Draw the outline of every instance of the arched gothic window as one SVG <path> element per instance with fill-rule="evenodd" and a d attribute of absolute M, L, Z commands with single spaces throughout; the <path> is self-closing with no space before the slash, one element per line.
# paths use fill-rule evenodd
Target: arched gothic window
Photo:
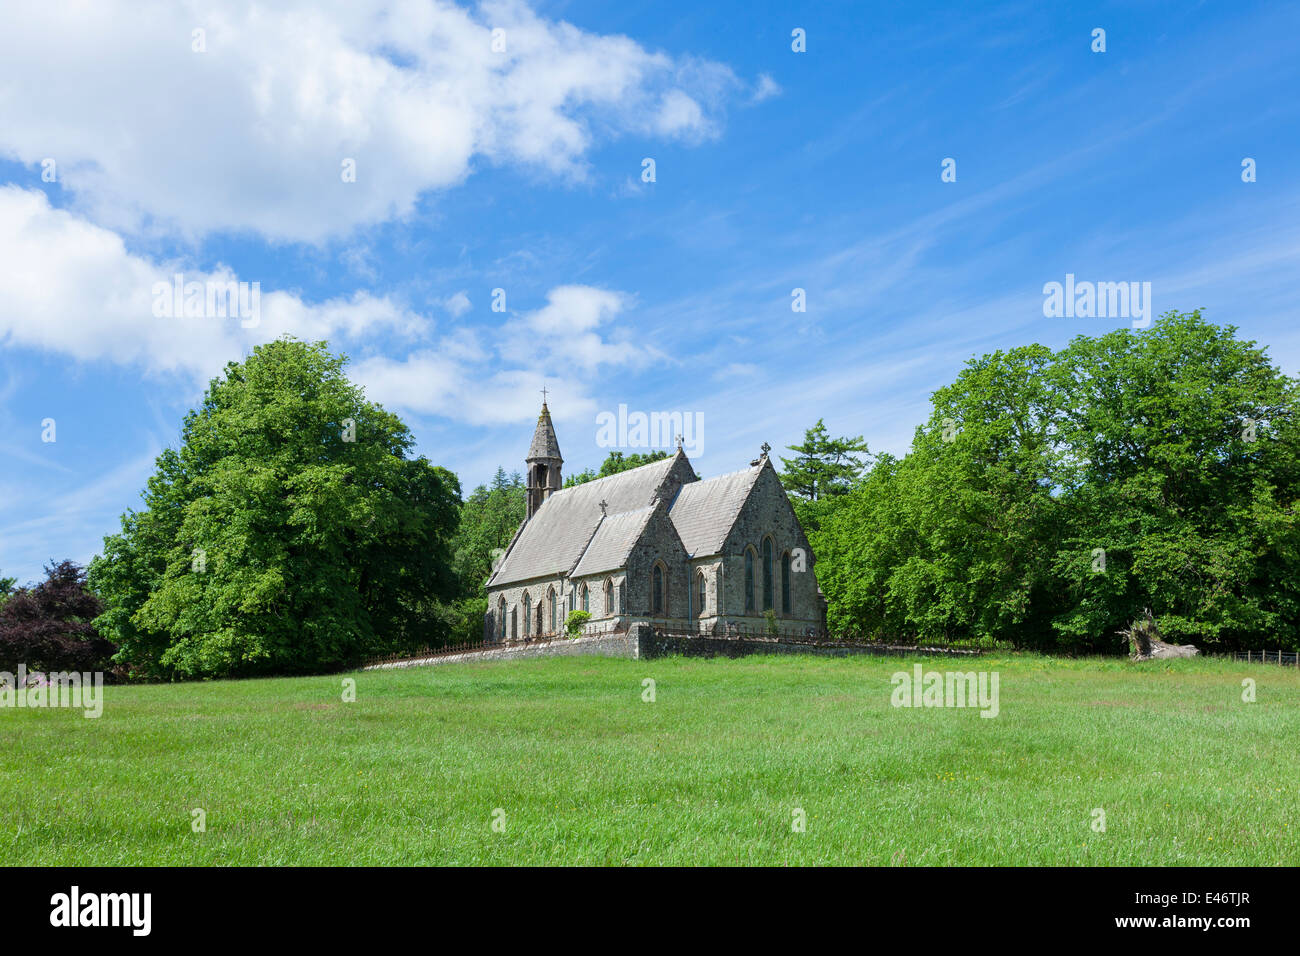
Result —
<path fill-rule="evenodd" d="M 664 606 L 664 587 L 663 574 L 661 566 L 657 564 L 653 567 L 652 578 L 652 613 L 656 615 L 662 615 Z"/>
<path fill-rule="evenodd" d="M 753 611 L 755 607 L 755 594 L 754 554 L 752 549 L 747 549 L 744 558 L 744 567 L 745 611 Z"/>
<path fill-rule="evenodd" d="M 588 586 L 585 582 L 582 587 L 582 599 L 581 603 L 583 611 L 590 612 L 589 599 L 589 590 Z"/>
<path fill-rule="evenodd" d="M 782 612 L 786 614 L 792 613 L 791 576 L 791 554 L 787 551 L 782 554 L 781 565 L 781 596 Z"/>
<path fill-rule="evenodd" d="M 604 611 L 606 616 L 611 616 L 614 612 L 613 587 L 612 579 L 607 579 L 604 584 L 604 600 L 605 604 Z"/>
<path fill-rule="evenodd" d="M 556 594 L 553 588 L 548 590 L 549 613 L 550 621 L 550 633 L 557 633 L 557 625 L 558 603 Z"/>
<path fill-rule="evenodd" d="M 697 571 L 696 576 L 697 610 L 697 615 L 702 616 L 706 613 L 707 607 L 707 589 L 706 580 L 703 571 Z"/>
<path fill-rule="evenodd" d="M 532 614 L 532 609 L 528 592 L 525 591 L 522 598 L 524 610 L 524 626 L 523 630 L 525 635 L 531 634 Z"/>
<path fill-rule="evenodd" d="M 762 574 L 763 610 L 773 609 L 775 605 L 774 594 L 774 580 L 773 547 L 772 538 L 764 538 L 762 545 Z"/>

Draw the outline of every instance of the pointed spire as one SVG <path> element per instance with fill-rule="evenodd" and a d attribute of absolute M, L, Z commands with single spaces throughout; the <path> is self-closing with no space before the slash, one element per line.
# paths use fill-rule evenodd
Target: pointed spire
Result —
<path fill-rule="evenodd" d="M 530 519 L 548 497 L 562 488 L 562 467 L 563 461 L 547 404 L 544 400 L 526 459 L 527 474 L 526 489 L 527 498 L 526 517 Z"/>
<path fill-rule="evenodd" d="M 562 462 L 562 458 L 554 428 L 546 402 L 544 401 L 537 421 L 537 425 L 528 452 L 526 461 L 555 459 Z"/>

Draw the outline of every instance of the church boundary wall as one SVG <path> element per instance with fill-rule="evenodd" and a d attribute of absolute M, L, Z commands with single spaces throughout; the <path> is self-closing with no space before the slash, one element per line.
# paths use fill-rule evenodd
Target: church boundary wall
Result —
<path fill-rule="evenodd" d="M 979 656 L 979 649 L 945 647 L 801 640 L 788 637 L 736 636 L 709 636 L 686 632 L 675 632 L 637 623 L 629 631 L 591 635 L 574 639 L 560 638 L 548 641 L 476 649 L 374 664 L 362 669 L 380 670 L 453 663 L 523 659 L 544 657 L 593 655 L 629 659 L 650 659 L 667 656 L 735 658 L 757 654 L 806 654 L 825 657 L 926 655 L 937 656 Z"/>

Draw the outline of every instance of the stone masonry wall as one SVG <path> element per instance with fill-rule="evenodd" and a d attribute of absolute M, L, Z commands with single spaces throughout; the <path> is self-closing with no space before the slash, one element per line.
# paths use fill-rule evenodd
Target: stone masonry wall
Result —
<path fill-rule="evenodd" d="M 581 656 L 588 655 L 636 659 L 639 652 L 639 643 L 623 633 L 609 635 L 596 635 L 574 639 L 561 639 L 525 646 L 490 648 L 428 658 L 419 658 L 370 666 L 363 670 L 381 670 L 477 661 L 490 661 L 562 656 Z"/>
<path fill-rule="evenodd" d="M 630 615 L 665 620 L 669 618 L 682 619 L 687 617 L 687 588 L 689 584 L 689 558 L 667 511 L 666 503 L 661 501 L 648 521 L 640 539 L 630 552 L 627 564 L 627 610 Z M 663 563 L 666 607 L 663 614 L 652 614 L 652 574 L 656 560 Z"/>
<path fill-rule="evenodd" d="M 724 566 L 719 578 L 722 616 L 731 621 L 738 621 L 759 630 L 764 625 L 762 544 L 764 538 L 771 537 L 773 544 L 773 609 L 780 627 L 810 626 L 816 629 L 824 628 L 825 616 L 814 571 L 815 557 L 778 477 L 769 462 L 762 470 L 724 545 Z M 791 589 L 791 609 L 789 613 L 782 611 L 781 556 L 786 552 L 792 553 Z M 746 612 L 744 554 L 751 548 L 754 556 L 754 609 Z M 794 570 L 796 549 L 802 549 L 805 560 L 804 571 Z"/>
<path fill-rule="evenodd" d="M 977 651 L 917 647 L 809 645 L 786 640 L 751 638 L 738 639 L 677 636 L 659 631 L 649 624 L 633 624 L 629 632 L 572 639 L 562 639 L 526 646 L 488 648 L 443 656 L 395 662 L 370 666 L 363 670 L 379 670 L 480 661 L 500 661 L 543 657 L 591 655 L 629 659 L 650 659 L 672 655 L 735 658 L 756 654 L 806 654 L 829 657 L 841 657 L 861 655 L 896 656 L 915 654 L 960 656 L 975 655 Z"/>

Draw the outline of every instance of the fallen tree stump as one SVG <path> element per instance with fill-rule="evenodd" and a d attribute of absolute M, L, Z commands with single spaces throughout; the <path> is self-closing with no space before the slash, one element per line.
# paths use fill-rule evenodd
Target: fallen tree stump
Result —
<path fill-rule="evenodd" d="M 1199 649 L 1193 645 L 1179 645 L 1169 644 L 1163 641 L 1151 610 L 1146 608 L 1142 619 L 1136 621 L 1129 627 L 1116 632 L 1128 640 L 1130 647 L 1130 658 L 1134 661 L 1157 659 L 1188 658 L 1199 655 Z"/>

